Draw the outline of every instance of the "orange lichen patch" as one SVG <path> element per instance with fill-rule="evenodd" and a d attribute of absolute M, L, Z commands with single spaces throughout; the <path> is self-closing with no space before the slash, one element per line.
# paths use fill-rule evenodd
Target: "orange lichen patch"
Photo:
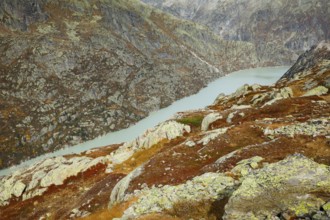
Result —
<path fill-rule="evenodd" d="M 127 174 L 142 164 L 147 161 L 155 155 L 161 150 L 163 149 L 165 145 L 168 141 L 164 139 L 164 140 L 154 145 L 150 148 L 142 151 L 139 151 L 134 154 L 127 160 L 121 164 L 116 165 L 114 169 L 114 172 L 119 173 L 123 173 Z"/>
<path fill-rule="evenodd" d="M 178 67 L 176 71 L 179 73 L 183 74 L 187 74 L 191 72 L 192 70 L 188 67 L 180 67 L 179 69 Z"/>
<path fill-rule="evenodd" d="M 158 214 L 151 214 L 142 216 L 136 219 L 139 220 L 156 220 L 154 219 L 161 220 L 180 220 L 181 218 L 176 217 L 165 214 L 160 214 L 156 213 Z"/>
<path fill-rule="evenodd" d="M 302 91 L 302 86 L 304 85 L 300 84 L 301 85 L 297 84 L 295 84 L 289 87 L 292 89 L 294 95 L 297 96 L 302 96 L 305 92 Z"/>
<path fill-rule="evenodd" d="M 122 174 L 110 174 L 97 183 L 93 186 L 85 193 L 80 197 L 81 210 L 86 210 L 92 213 L 102 212 L 102 210 L 107 209 L 108 204 L 110 196 L 112 190 L 119 180 L 123 178 L 125 176 Z"/>
<path fill-rule="evenodd" d="M 137 200 L 137 198 L 133 198 L 129 200 L 129 201 L 114 205 L 114 206 L 109 209 L 107 208 L 100 210 L 91 215 L 84 218 L 80 218 L 80 219 L 85 220 L 96 220 L 94 219 L 101 220 L 107 220 L 121 217 L 126 209 L 133 203 Z"/>
<path fill-rule="evenodd" d="M 262 143 L 267 140 L 264 136 L 262 130 L 254 125 L 253 123 L 249 122 L 250 123 L 245 123 L 228 130 L 226 134 L 226 142 L 227 142 L 229 146 L 236 147 L 242 147 L 253 144 L 257 144 Z"/>
<path fill-rule="evenodd" d="M 330 102 L 330 95 L 327 95 L 325 96 L 320 97 L 329 104 Z"/>
<path fill-rule="evenodd" d="M 115 144 L 113 145 L 102 147 L 91 149 L 91 151 L 87 151 L 82 153 L 81 155 L 90 157 L 95 158 L 103 156 L 106 156 L 118 149 L 122 144 Z"/>
<path fill-rule="evenodd" d="M 57 23 L 63 23 L 64 19 L 69 19 L 73 20 L 73 11 L 67 8 L 61 7 L 59 7 L 54 3 L 51 2 L 45 5 L 45 10 L 50 14 L 49 19 L 50 21 L 54 21 Z"/>
<path fill-rule="evenodd" d="M 165 211 L 164 216 L 170 215 L 168 216 L 170 217 L 175 216 L 177 220 L 178 219 L 204 219 L 213 220 L 222 219 L 222 218 L 224 214 L 224 208 L 227 203 L 229 198 L 225 196 L 225 198 L 214 201 L 207 200 L 195 201 L 189 201 L 179 202 L 175 203 L 171 209 Z"/>

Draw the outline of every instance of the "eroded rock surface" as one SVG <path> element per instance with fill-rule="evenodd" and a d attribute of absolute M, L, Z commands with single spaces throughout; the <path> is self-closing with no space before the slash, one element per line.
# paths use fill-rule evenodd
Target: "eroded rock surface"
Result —
<path fill-rule="evenodd" d="M 275 219 L 281 213 L 288 212 L 297 217 L 303 217 L 318 212 L 328 199 L 323 199 L 322 196 L 318 196 L 315 192 L 327 194 L 330 193 L 330 173 L 329 166 L 322 165 L 300 155 L 293 155 L 277 163 L 267 165 L 263 168 L 245 177 L 238 189 L 234 191 L 225 208 L 224 220 L 239 219 Z"/>
<path fill-rule="evenodd" d="M 191 131 L 190 126 L 178 123 L 174 121 L 168 121 L 158 125 L 158 126 L 153 129 L 148 130 L 142 135 L 137 138 L 131 142 L 127 142 L 110 155 L 110 161 L 114 164 L 119 164 L 123 162 L 129 158 L 138 151 L 146 150 L 156 144 L 165 139 L 170 140 L 181 136 Z"/>
<path fill-rule="evenodd" d="M 330 36 L 328 26 L 329 26 L 330 14 L 328 10 L 329 6 L 329 2 L 325 0 L 307 0 L 303 1 L 295 0 L 290 1 L 280 0 L 275 1 L 269 0 L 243 0 L 239 1 L 231 0 L 196 0 L 192 1 L 184 0 L 142 0 L 146 3 L 154 6 L 172 14 L 178 17 L 193 21 L 207 26 L 215 33 L 226 39 L 251 42 L 256 45 L 258 57 L 271 57 L 272 54 L 283 53 L 280 56 L 276 55 L 273 59 L 285 60 L 286 59 L 296 59 L 300 53 L 299 51 L 307 50 L 312 46 L 323 40 L 329 40 Z M 284 54 L 290 55 L 284 59 Z M 315 31 L 311 32 L 312 28 Z"/>
<path fill-rule="evenodd" d="M 196 177 L 189 181 L 184 184 L 179 185 L 175 186 L 166 186 L 159 188 L 146 189 L 141 192 L 141 196 L 137 202 L 133 204 L 130 208 L 125 211 L 123 217 L 119 219 L 134 219 L 142 215 L 151 213 L 156 212 L 161 212 L 165 210 L 170 210 L 174 204 L 180 202 L 187 203 L 191 203 L 204 200 L 215 200 L 227 196 L 231 192 L 235 185 L 235 182 L 233 178 L 226 176 L 222 174 L 212 173 L 207 173 L 200 176 Z"/>

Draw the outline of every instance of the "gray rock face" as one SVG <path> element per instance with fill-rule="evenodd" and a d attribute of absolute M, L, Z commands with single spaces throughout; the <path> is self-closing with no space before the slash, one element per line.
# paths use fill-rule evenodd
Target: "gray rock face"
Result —
<path fill-rule="evenodd" d="M 0 149 L 4 156 L 0 158 L 0 168 L 15 164 L 21 160 L 85 141 L 115 130 L 125 128 L 146 116 L 151 112 L 168 105 L 179 98 L 195 93 L 213 79 L 232 71 L 270 62 L 266 60 L 260 61 L 256 58 L 256 48 L 252 44 L 227 41 L 221 39 L 206 28 L 187 21 L 183 21 L 153 9 L 135 0 L 114 1 L 108 0 L 100 2 L 63 0 L 59 2 L 46 0 L 34 0 L 29 2 L 22 0 L 5 0 L 0 2 L 0 100 L 2 104 L 0 111 L 0 126 L 3 130 L 0 135 L 2 142 Z"/>
<path fill-rule="evenodd" d="M 330 39 L 330 33 L 328 28 L 330 19 L 330 14 L 328 10 L 330 6 L 329 1 L 323 0 L 308 0 L 304 1 L 294 0 L 290 1 L 280 0 L 243 0 L 239 1 L 233 0 L 196 0 L 192 1 L 184 0 L 166 0 L 162 1 L 156 0 L 142 0 L 146 3 L 154 6 L 181 18 L 187 19 L 207 26 L 217 34 L 226 39 L 253 42 L 257 48 L 258 57 L 270 57 L 274 55 L 274 59 L 283 59 L 275 54 L 280 53 L 291 54 L 293 59 L 297 58 L 301 51 L 306 50 L 320 41 Z M 311 32 L 312 28 L 315 31 Z"/>
<path fill-rule="evenodd" d="M 41 11 L 41 4 L 43 4 L 44 0 L 40 1 L 36 0 L 27 1 L 14 0 L 10 1 L 0 1 L 0 19 L 2 23 L 8 27 L 12 27 L 12 28 L 20 30 L 25 31 L 27 30 L 29 25 L 37 21 L 43 21 L 47 18 L 47 14 Z"/>
<path fill-rule="evenodd" d="M 123 220 L 134 219 L 140 216 L 145 214 L 159 212 L 171 209 L 175 203 L 180 202 L 189 202 L 200 201 L 204 199 L 216 200 L 217 198 L 221 198 L 229 194 L 235 186 L 235 180 L 221 173 L 207 173 L 196 177 L 186 183 L 175 186 L 166 186 L 159 188 L 156 187 L 149 189 L 142 190 L 141 195 L 142 195 L 130 208 L 125 211 L 123 216 L 119 219 Z"/>
<path fill-rule="evenodd" d="M 95 159 L 88 157 L 73 157 L 69 159 L 65 159 L 64 157 L 56 157 L 54 158 L 49 158 L 47 159 L 32 165 L 28 168 L 24 168 L 15 172 L 11 175 L 5 177 L 0 180 L 0 206 L 6 205 L 13 196 L 18 197 L 22 196 L 22 199 L 25 200 L 36 196 L 41 195 L 47 190 L 49 186 L 54 185 L 62 185 L 67 178 L 74 176 L 91 168 L 99 164 L 105 164 L 107 160 L 105 157 L 100 157 Z M 24 182 L 28 184 L 24 184 Z"/>
<path fill-rule="evenodd" d="M 300 155 L 293 155 L 280 162 L 268 165 L 261 169 L 247 176 L 243 181 L 240 187 L 234 192 L 225 208 L 224 220 L 235 219 L 274 219 L 279 213 L 287 211 L 293 212 L 295 216 L 303 216 L 319 210 L 322 205 L 326 203 L 323 199 L 318 197 L 311 192 L 328 192 L 330 184 L 330 174 L 329 167 L 317 163 Z"/>
<path fill-rule="evenodd" d="M 280 135 L 286 135 L 290 137 L 294 137 L 296 135 L 307 135 L 312 136 L 314 137 L 323 135 L 326 136 L 330 135 L 330 117 L 326 118 L 322 118 L 310 120 L 306 122 L 302 123 L 297 123 L 290 125 L 282 126 L 278 128 L 274 129 L 272 129 L 266 128 L 264 132 L 266 136 L 267 135 L 277 136 Z"/>
<path fill-rule="evenodd" d="M 310 90 L 303 95 L 304 96 L 312 96 L 316 95 L 319 96 L 324 95 L 328 93 L 328 89 L 326 87 L 322 86 L 319 86 L 315 88 L 311 90 Z"/>
<path fill-rule="evenodd" d="M 300 56 L 299 57 L 296 63 L 283 75 L 281 79 L 292 79 L 297 76 L 298 73 L 302 74 L 304 73 L 308 73 L 307 69 L 308 70 L 314 66 L 319 62 L 322 62 L 322 60 L 330 60 L 330 47 L 328 43 L 321 43 L 317 45 L 319 46 L 314 46 L 308 51 Z"/>

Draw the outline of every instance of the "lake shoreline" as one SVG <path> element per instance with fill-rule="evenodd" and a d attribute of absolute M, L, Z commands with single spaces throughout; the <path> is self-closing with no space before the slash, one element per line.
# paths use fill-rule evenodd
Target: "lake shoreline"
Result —
<path fill-rule="evenodd" d="M 29 160 L 22 162 L 18 165 L 0 170 L 0 177 L 11 173 L 17 170 L 25 168 L 37 162 L 48 158 L 73 154 L 78 154 L 94 148 L 99 148 L 110 145 L 131 141 L 143 133 L 146 129 L 154 127 L 161 122 L 169 119 L 175 115 L 178 112 L 202 108 L 212 104 L 216 98 L 221 93 L 228 94 L 234 92 L 239 87 L 245 84 L 256 84 L 269 85 L 275 83 L 289 68 L 289 66 L 276 66 L 274 67 L 261 67 L 241 70 L 230 73 L 215 80 L 195 94 L 176 101 L 167 107 L 151 113 L 145 118 L 128 128 L 107 134 L 86 142 L 70 147 L 65 148 L 54 152 L 45 154 Z"/>

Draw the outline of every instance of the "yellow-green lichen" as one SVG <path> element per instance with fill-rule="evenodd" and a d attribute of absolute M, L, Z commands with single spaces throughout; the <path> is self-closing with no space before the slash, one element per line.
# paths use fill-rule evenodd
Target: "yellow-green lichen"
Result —
<path fill-rule="evenodd" d="M 324 202 L 322 199 L 317 198 L 313 197 L 309 197 L 307 194 L 304 199 L 303 197 L 303 200 L 299 201 L 298 204 L 293 205 L 293 206 L 288 208 L 289 210 L 294 212 L 296 216 L 302 216 L 309 213 L 318 211 L 320 207 Z"/>

